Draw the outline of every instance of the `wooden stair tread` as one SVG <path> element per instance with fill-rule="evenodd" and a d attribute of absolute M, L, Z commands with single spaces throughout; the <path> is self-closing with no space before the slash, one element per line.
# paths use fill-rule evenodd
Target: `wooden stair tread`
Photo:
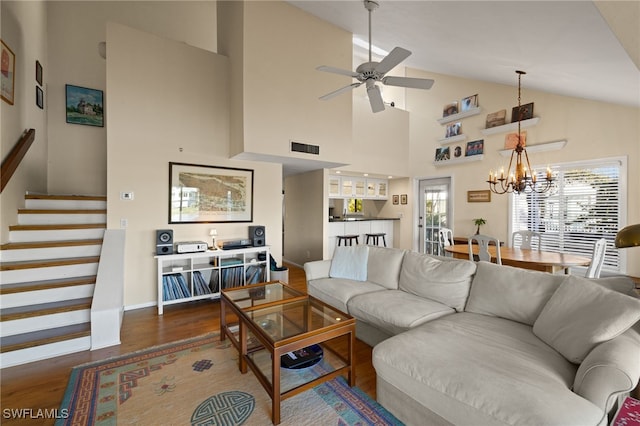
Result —
<path fill-rule="evenodd" d="M 80 257 L 66 258 L 29 261 L 4 262 L 0 263 L 0 271 L 20 270 L 36 268 L 42 268 L 60 266 L 74 265 L 99 262 L 100 256 L 90 256 L 88 257 Z"/>
<path fill-rule="evenodd" d="M 54 343 L 81 337 L 89 337 L 91 332 L 91 327 L 90 323 L 83 323 L 69 326 L 39 331 L 4 337 L 0 338 L 0 353 L 4 353 L 22 349 L 30 348 L 42 345 Z"/>
<path fill-rule="evenodd" d="M 106 209 L 18 209 L 18 214 L 106 214 Z"/>
<path fill-rule="evenodd" d="M 84 240 L 75 240 L 53 241 L 24 242 L 7 243 L 0 246 L 0 250 L 7 250 L 30 249 L 46 248 L 67 247 L 79 246 L 94 245 L 101 245 L 103 241 L 102 239 L 88 239 Z"/>
<path fill-rule="evenodd" d="M 89 276 L 69 278 L 67 278 L 18 283 L 12 284 L 8 284 L 0 286 L 0 295 L 4 295 L 25 292 L 45 290 L 82 285 L 95 284 L 96 280 L 96 275 Z"/>
<path fill-rule="evenodd" d="M 28 199 L 41 200 L 39 199 L 48 200 L 78 200 L 101 201 L 106 201 L 108 197 L 104 196 L 99 196 L 77 195 L 58 195 L 36 194 L 26 194 L 24 199 Z"/>
<path fill-rule="evenodd" d="M 89 298 L 85 298 L 66 300 L 34 305 L 30 305 L 8 308 L 0 310 L 0 321 L 9 321 L 36 317 L 80 310 L 91 309 L 92 299 L 90 296 Z"/>
<path fill-rule="evenodd" d="M 106 223 L 99 223 L 97 224 L 57 224 L 35 225 L 13 225 L 9 226 L 9 231 L 36 231 L 59 230 L 84 229 L 93 229 L 102 228 L 106 229 Z"/>

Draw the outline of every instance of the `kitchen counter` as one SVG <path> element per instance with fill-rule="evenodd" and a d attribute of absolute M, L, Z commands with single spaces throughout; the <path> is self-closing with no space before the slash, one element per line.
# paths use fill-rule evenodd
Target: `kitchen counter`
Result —
<path fill-rule="evenodd" d="M 329 221 L 330 223 L 337 222 L 344 222 L 365 221 L 369 221 L 390 220 L 399 220 L 399 218 L 374 217 L 350 217 L 346 218 L 330 218 Z"/>

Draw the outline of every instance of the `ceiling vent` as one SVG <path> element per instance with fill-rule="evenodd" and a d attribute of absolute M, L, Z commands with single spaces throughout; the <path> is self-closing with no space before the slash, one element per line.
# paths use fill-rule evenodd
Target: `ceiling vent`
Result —
<path fill-rule="evenodd" d="M 291 141 L 291 151 L 293 152 L 297 152 L 316 155 L 319 155 L 319 147 L 318 145 L 314 145 L 297 142 Z"/>

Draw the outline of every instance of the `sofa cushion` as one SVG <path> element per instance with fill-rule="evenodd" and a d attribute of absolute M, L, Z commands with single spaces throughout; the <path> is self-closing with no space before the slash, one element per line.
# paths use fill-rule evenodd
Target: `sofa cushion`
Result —
<path fill-rule="evenodd" d="M 533 325 L 533 333 L 559 352 L 571 362 L 579 364 L 596 345 L 614 338 L 627 330 L 640 319 L 640 300 L 606 288 L 585 278 L 569 275 L 550 299 Z"/>
<path fill-rule="evenodd" d="M 367 278 L 368 281 L 378 284 L 390 289 L 397 289 L 400 272 L 405 251 L 401 249 L 370 246 L 369 250 Z"/>
<path fill-rule="evenodd" d="M 602 411 L 593 404 L 572 392 L 570 388 L 577 368 L 532 333 L 531 326 L 497 317 L 463 312 L 446 316 L 426 323 L 381 342 L 373 349 L 372 360 L 377 376 L 400 390 L 453 424 L 480 425 L 596 425 L 601 421 Z"/>
<path fill-rule="evenodd" d="M 455 259 L 447 260 L 438 259 L 432 256 L 408 251 L 404 256 L 399 282 L 399 289 L 403 290 L 418 296 L 426 298 L 442 303 L 459 311 L 463 311 L 468 295 L 472 277 L 476 269 L 475 262 Z"/>
<path fill-rule="evenodd" d="M 532 326 L 547 302 L 562 282 L 565 276 L 513 267 L 486 262 L 478 262 L 465 311 L 505 318 Z"/>
<path fill-rule="evenodd" d="M 336 247 L 332 258 L 329 276 L 333 278 L 342 278 L 360 281 L 367 281 L 367 267 L 369 247 L 364 245 L 357 245 L 355 246 L 340 246 Z"/>
<path fill-rule="evenodd" d="M 336 278 L 321 278 L 313 280 L 307 282 L 307 290 L 308 294 L 348 314 L 347 303 L 353 296 L 364 293 L 384 290 L 385 288 L 376 284 L 365 281 L 358 281 Z"/>
<path fill-rule="evenodd" d="M 425 322 L 450 314 L 455 313 L 454 309 L 435 301 L 413 295 L 400 290 L 385 290 L 377 292 L 360 294 L 353 297 L 347 303 L 348 311 L 351 315 L 372 325 L 376 326 L 393 335 L 400 333 Z"/>

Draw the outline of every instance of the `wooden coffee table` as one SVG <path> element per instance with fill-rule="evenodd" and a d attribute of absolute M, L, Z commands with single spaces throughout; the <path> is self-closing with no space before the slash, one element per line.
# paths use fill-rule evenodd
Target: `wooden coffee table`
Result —
<path fill-rule="evenodd" d="M 221 296 L 220 320 L 221 328 L 220 340 L 228 337 L 239 353 L 239 370 L 244 374 L 249 366 L 272 399 L 272 424 L 280 424 L 280 402 L 343 374 L 347 375 L 349 386 L 355 386 L 355 319 L 316 299 L 279 282 L 270 282 L 223 290 Z M 281 367 L 281 355 L 317 345 L 322 349 L 323 357 L 321 361 L 324 373 L 311 380 L 305 379 L 294 371 Z M 227 313 L 238 321 L 227 322 Z"/>

